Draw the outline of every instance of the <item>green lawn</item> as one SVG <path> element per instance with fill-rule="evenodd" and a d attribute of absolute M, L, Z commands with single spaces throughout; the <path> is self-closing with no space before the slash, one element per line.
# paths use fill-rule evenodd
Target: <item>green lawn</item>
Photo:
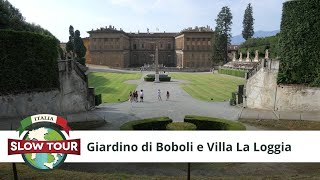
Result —
<path fill-rule="evenodd" d="M 245 80 L 241 78 L 229 76 L 228 75 L 216 74 L 202 73 L 204 74 L 194 73 L 170 73 L 170 76 L 174 79 L 186 80 L 190 82 L 182 84 L 182 88 L 189 94 L 193 97 L 201 100 L 208 101 L 223 101 L 231 99 L 231 92 L 237 91 L 237 85 L 245 84 Z"/>
<path fill-rule="evenodd" d="M 129 100 L 128 99 L 129 95 L 129 92 L 135 90 L 137 86 L 137 85 L 133 84 L 129 84 L 125 83 L 125 81 L 130 80 L 140 79 L 142 74 L 138 73 L 119 73 L 99 72 L 89 73 L 89 86 L 95 88 L 95 94 L 102 94 L 102 102 L 105 103 L 110 103 Z"/>

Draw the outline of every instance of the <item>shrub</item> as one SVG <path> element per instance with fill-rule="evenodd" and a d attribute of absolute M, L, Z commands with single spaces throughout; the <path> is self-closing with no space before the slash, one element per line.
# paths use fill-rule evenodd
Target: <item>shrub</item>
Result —
<path fill-rule="evenodd" d="M 227 120 L 209 117 L 187 115 L 186 117 L 185 115 L 184 121 L 187 122 L 195 124 L 197 126 L 197 130 L 244 130 L 246 129 L 245 126 L 238 122 Z"/>
<path fill-rule="evenodd" d="M 170 77 L 166 74 L 159 74 L 159 80 L 162 81 L 168 82 L 171 81 L 171 77 Z M 144 79 L 145 81 L 149 81 L 151 82 L 155 80 L 155 74 L 149 74 L 145 76 Z"/>
<path fill-rule="evenodd" d="M 174 123 L 169 123 L 166 128 L 168 130 L 195 130 L 197 129 L 196 125 L 191 123 L 185 122 L 172 122 Z"/>
<path fill-rule="evenodd" d="M 157 117 L 155 118 L 144 119 L 140 120 L 130 121 L 122 125 L 121 124 L 120 130 L 166 130 L 167 123 L 168 124 L 172 122 L 172 120 L 168 117 Z"/>
<path fill-rule="evenodd" d="M 44 91 L 50 89 L 59 88 L 58 58 L 58 48 L 56 40 L 52 37 L 29 32 L 20 32 L 8 30 L 0 30 L 0 94 L 8 94 L 32 91 Z"/>
<path fill-rule="evenodd" d="M 234 76 L 239 77 L 245 78 L 246 71 L 242 70 L 232 69 L 225 68 L 221 68 L 218 70 L 219 74 L 225 74 Z"/>
<path fill-rule="evenodd" d="M 101 104 L 102 102 L 102 98 L 101 94 L 97 94 L 99 95 L 95 95 L 95 106 L 97 106 Z"/>
<path fill-rule="evenodd" d="M 159 78 L 164 78 L 169 76 L 166 74 L 159 74 Z M 148 74 L 145 76 L 155 78 L 155 74 Z"/>
<path fill-rule="evenodd" d="M 236 105 L 236 96 L 237 92 L 232 92 L 232 94 L 229 104 L 230 102 L 231 107 L 232 106 Z"/>
<path fill-rule="evenodd" d="M 288 1 L 284 3 L 282 17 L 280 38 L 279 42 L 280 50 L 280 67 L 278 77 L 278 83 L 295 84 L 307 84 L 320 87 L 320 65 L 319 61 L 320 53 L 320 7 L 319 0 L 310 0 L 306 1 L 298 0 L 293 1 Z"/>

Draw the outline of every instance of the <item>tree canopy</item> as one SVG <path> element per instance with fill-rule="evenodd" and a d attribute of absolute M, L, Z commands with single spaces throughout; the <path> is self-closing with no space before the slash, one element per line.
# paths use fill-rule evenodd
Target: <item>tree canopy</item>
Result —
<path fill-rule="evenodd" d="M 73 58 L 75 58 L 75 60 L 84 65 L 85 65 L 85 57 L 84 59 L 86 52 L 86 47 L 85 47 L 82 39 L 80 36 L 80 31 L 78 30 L 74 31 L 74 28 L 71 24 L 69 27 L 69 40 L 66 45 L 66 48 L 67 52 L 72 53 Z"/>
<path fill-rule="evenodd" d="M 249 3 L 245 11 L 244 15 L 243 24 L 243 28 L 242 35 L 245 40 L 247 40 L 253 36 L 254 34 L 254 29 L 253 24 L 254 26 L 253 10 L 251 4 L 252 3 Z"/>
<path fill-rule="evenodd" d="M 18 9 L 13 6 L 9 1 L 5 0 L 0 0 L 0 29 L 8 29 L 18 31 L 26 31 L 38 33 L 43 35 L 47 35 L 53 37 L 58 41 L 58 39 L 47 30 L 43 28 L 39 25 L 37 25 L 33 23 L 29 23 L 25 21 L 25 19 Z"/>
<path fill-rule="evenodd" d="M 232 19 L 233 17 L 231 11 L 229 7 L 225 6 L 224 8 L 223 6 L 217 17 L 216 21 L 215 34 L 213 48 L 213 58 L 214 64 L 227 63 L 228 59 L 228 47 L 231 43 L 231 36 L 232 38 L 231 31 Z"/>

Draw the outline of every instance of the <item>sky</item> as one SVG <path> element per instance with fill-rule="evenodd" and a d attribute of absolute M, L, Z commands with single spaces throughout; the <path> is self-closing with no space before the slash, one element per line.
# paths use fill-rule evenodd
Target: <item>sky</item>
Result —
<path fill-rule="evenodd" d="M 282 10 L 282 3 L 286 0 L 190 0 L 9 0 L 9 2 L 19 9 L 28 22 L 38 24 L 47 29 L 61 41 L 66 42 L 69 36 L 68 27 L 73 24 L 74 29 L 81 31 L 81 37 L 89 37 L 87 31 L 111 25 L 118 29 L 122 28 L 125 32 L 146 32 L 148 27 L 151 32 L 179 32 L 185 28 L 199 26 L 205 26 L 209 25 L 213 30 L 216 24 L 215 20 L 219 12 L 224 5 L 230 7 L 233 16 L 232 35 L 239 35 L 242 31 L 242 24 L 244 12 L 248 4 L 251 3 L 253 7 L 254 25 L 254 31 L 262 30 L 267 31 L 279 30 L 280 26 Z"/>

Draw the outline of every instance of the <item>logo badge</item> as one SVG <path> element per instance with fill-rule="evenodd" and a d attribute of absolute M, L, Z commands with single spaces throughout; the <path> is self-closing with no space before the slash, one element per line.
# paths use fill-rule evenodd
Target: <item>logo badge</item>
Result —
<path fill-rule="evenodd" d="M 60 166 L 65 160 L 68 154 L 80 155 L 80 139 L 68 139 L 65 137 L 69 137 L 69 132 L 71 129 L 67 124 L 67 120 L 61 117 L 49 114 L 38 114 L 24 119 L 19 123 L 21 124 L 17 131 L 19 131 L 19 137 L 23 138 L 18 140 L 14 139 L 8 139 L 8 155 L 21 154 L 26 164 L 36 169 L 45 171 L 54 169 Z"/>

